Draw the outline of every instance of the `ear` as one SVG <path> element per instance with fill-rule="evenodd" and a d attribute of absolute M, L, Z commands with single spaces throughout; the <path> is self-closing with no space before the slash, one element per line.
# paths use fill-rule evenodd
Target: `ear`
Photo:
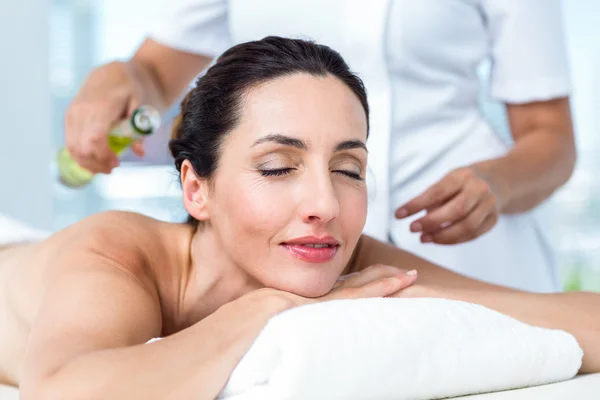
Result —
<path fill-rule="evenodd" d="M 190 215 L 199 221 L 204 221 L 209 219 L 210 215 L 209 216 L 208 204 L 209 184 L 207 178 L 199 178 L 196 174 L 194 168 L 188 160 L 183 160 L 180 171 L 184 206 Z"/>

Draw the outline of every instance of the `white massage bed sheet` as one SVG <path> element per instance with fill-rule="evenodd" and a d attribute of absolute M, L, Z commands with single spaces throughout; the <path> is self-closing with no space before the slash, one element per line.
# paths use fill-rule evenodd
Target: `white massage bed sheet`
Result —
<path fill-rule="evenodd" d="M 480 395 L 465 396 L 456 399 L 467 400 L 570 400 L 598 400 L 600 397 L 600 374 L 592 374 L 578 376 L 571 380 L 564 382 L 531 388 L 499 392 Z M 19 400 L 18 392 L 16 389 L 0 385 L 0 400 Z"/>
<path fill-rule="evenodd" d="M 587 375 L 580 375 L 568 381 L 552 384 L 529 388 L 478 395 L 464 396 L 459 398 L 466 400 L 542 400 L 595 400 L 600 399 L 600 374 L 589 374 Z"/>

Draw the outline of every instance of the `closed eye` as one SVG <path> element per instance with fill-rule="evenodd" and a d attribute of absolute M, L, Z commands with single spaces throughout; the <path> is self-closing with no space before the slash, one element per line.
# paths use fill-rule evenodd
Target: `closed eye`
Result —
<path fill-rule="evenodd" d="M 283 176 L 288 174 L 292 172 L 295 168 L 283 168 L 281 169 L 268 169 L 260 170 L 261 175 L 266 176 Z M 359 174 L 351 171 L 343 170 L 335 170 L 331 172 L 338 173 L 353 179 L 360 181 L 365 180 Z"/>
<path fill-rule="evenodd" d="M 332 172 L 335 172 L 346 176 L 359 181 L 363 181 L 364 179 L 357 173 L 351 171 L 343 170 L 335 170 Z"/>
<path fill-rule="evenodd" d="M 281 176 L 289 174 L 295 168 L 284 168 L 280 169 L 270 169 L 260 170 L 261 175 L 266 176 Z"/>

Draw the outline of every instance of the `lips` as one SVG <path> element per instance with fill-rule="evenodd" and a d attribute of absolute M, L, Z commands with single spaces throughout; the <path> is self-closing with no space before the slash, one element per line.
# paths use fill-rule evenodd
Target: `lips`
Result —
<path fill-rule="evenodd" d="M 321 237 L 309 236 L 294 239 L 281 243 L 281 246 L 293 256 L 303 261 L 311 263 L 324 263 L 332 260 L 335 256 L 339 247 L 339 242 L 330 236 Z"/>

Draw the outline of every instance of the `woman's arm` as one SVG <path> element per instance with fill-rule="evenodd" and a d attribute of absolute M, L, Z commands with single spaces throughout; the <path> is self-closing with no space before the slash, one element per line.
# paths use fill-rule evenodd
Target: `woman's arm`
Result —
<path fill-rule="evenodd" d="M 512 317 L 522 322 L 535 326 L 553 329 L 559 329 L 571 333 L 577 340 L 584 353 L 583 362 L 579 373 L 595 373 L 600 372 L 600 293 L 578 292 L 547 294 L 533 294 L 535 293 L 487 291 L 479 289 L 448 289 L 443 287 L 413 286 L 398 293 L 395 297 L 436 297 L 469 302 L 479 304 Z"/>
<path fill-rule="evenodd" d="M 100 213 L 53 236 L 53 257 L 44 276 L 44 292 L 31 329 L 20 386 L 22 399 L 130 399 L 134 398 L 155 399 L 181 398 L 214 399 L 225 384 L 231 372 L 270 317 L 288 308 L 301 304 L 342 298 L 381 297 L 392 294 L 413 283 L 416 277 L 392 267 L 375 266 L 342 282 L 326 296 L 316 299 L 307 299 L 287 293 L 266 289 L 252 292 L 220 307 L 216 312 L 189 327 L 152 344 L 144 344 L 163 333 L 163 321 L 186 320 L 187 315 L 166 315 L 169 311 L 163 310 L 151 269 L 147 264 L 147 259 L 156 259 L 161 251 L 161 242 L 153 233 L 156 229 L 148 218 L 128 213 Z"/>
<path fill-rule="evenodd" d="M 575 336 L 585 353 L 580 373 L 600 372 L 600 294 L 582 292 L 574 293 L 540 294 L 528 293 L 485 283 L 460 275 L 435 265 L 395 247 L 363 235 L 360 245 L 355 256 L 354 270 L 359 270 L 372 263 L 381 262 L 405 269 L 417 269 L 419 276 L 418 283 L 399 292 L 393 297 L 437 297 L 465 301 L 483 305 L 529 324 L 546 328 L 559 329 L 569 332 Z"/>
<path fill-rule="evenodd" d="M 349 273 L 359 271 L 368 266 L 379 263 L 390 265 L 407 270 L 415 269 L 418 273 L 418 283 L 423 284 L 442 285 L 453 288 L 476 288 L 485 290 L 504 291 L 513 291 L 513 289 L 492 285 L 478 280 L 472 279 L 436 265 L 408 252 L 400 249 L 388 243 L 382 242 L 363 234 L 360 239 L 354 252 L 348 268 L 344 273 Z"/>
<path fill-rule="evenodd" d="M 130 399 L 134 398 L 155 399 L 182 398 L 213 399 L 220 391 L 235 366 L 269 318 L 289 305 L 273 296 L 247 296 L 242 300 L 224 306 L 212 315 L 191 327 L 160 341 L 147 345 L 143 343 L 161 334 L 161 309 L 155 290 L 122 268 L 105 260 L 99 260 L 84 267 L 76 266 L 61 267 L 49 284 L 32 330 L 20 386 L 22 399 Z"/>
<path fill-rule="evenodd" d="M 509 153 L 502 157 L 477 163 L 473 167 L 477 173 L 489 182 L 491 187 L 497 190 L 499 212 L 506 214 L 510 214 L 528 211 L 547 199 L 554 191 L 567 182 L 573 171 L 576 160 L 576 151 L 568 97 L 554 100 L 522 104 L 506 104 L 510 128 L 515 144 Z"/>

